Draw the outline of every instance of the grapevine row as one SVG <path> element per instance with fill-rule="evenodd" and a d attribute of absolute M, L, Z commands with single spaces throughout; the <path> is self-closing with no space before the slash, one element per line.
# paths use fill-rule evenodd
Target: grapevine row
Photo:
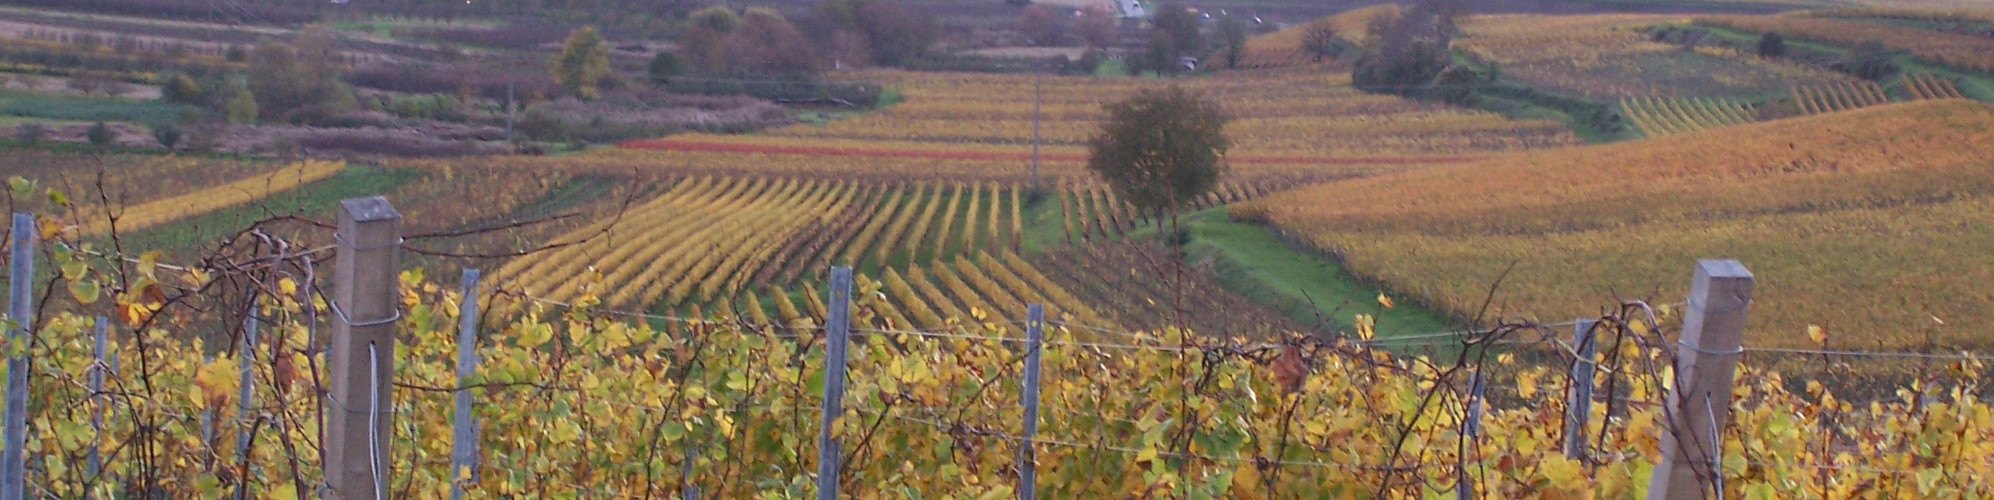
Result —
<path fill-rule="evenodd" d="M 1963 97 L 1951 80 L 1929 73 L 1906 73 L 1900 76 L 1900 81 L 1913 98 L 1917 100 L 1957 98 Z"/>
<path fill-rule="evenodd" d="M 1271 346 L 1264 357 L 1233 354 L 1244 342 L 1186 337 L 1192 351 L 1107 351 L 1077 347 L 1078 332 L 1048 327 L 1042 367 L 1039 494 L 1060 498 L 1104 498 L 1172 488 L 1220 498 L 1420 497 L 1453 490 L 1462 469 L 1508 472 L 1474 476 L 1480 492 L 1503 498 L 1629 497 L 1641 491 L 1668 418 L 1652 400 L 1667 387 L 1636 367 L 1670 362 L 1660 349 L 1628 342 L 1603 361 L 1602 375 L 1637 404 L 1592 403 L 1591 461 L 1567 460 L 1556 445 L 1565 404 L 1555 384 L 1564 367 L 1531 366 L 1503 356 L 1476 367 L 1492 375 L 1480 446 L 1453 437 L 1467 407 L 1444 370 L 1344 343 Z M 399 322 L 390 418 L 379 432 L 392 444 L 385 475 L 403 498 L 445 498 L 454 482 L 479 498 L 640 498 L 689 486 L 712 498 L 807 495 L 822 403 L 812 384 L 825 376 L 824 342 L 794 341 L 729 324 L 679 324 L 677 334 L 571 309 L 509 318 L 479 332 L 478 365 L 468 377 L 457 378 L 455 294 L 413 281 L 405 283 L 412 315 Z M 26 351 L 35 365 L 26 417 L 34 463 L 24 481 L 49 498 L 116 497 L 117 478 L 143 482 L 152 496 L 217 499 L 239 484 L 256 498 L 295 498 L 326 480 L 313 452 L 326 444 L 317 422 L 329 411 L 313 382 L 333 378 L 322 352 L 310 350 L 302 317 L 333 314 L 324 307 L 280 296 L 267 304 L 267 334 L 248 370 L 248 410 L 239 410 L 238 355 L 169 330 L 130 341 L 130 332 L 114 332 L 109 361 L 93 356 L 89 318 L 51 313 Z M 1994 494 L 1985 478 L 1994 473 L 1978 444 L 1991 441 L 1987 404 L 1973 395 L 1984 367 L 1966 363 L 1869 403 L 1851 404 L 1830 393 L 1791 390 L 1781 375 L 1747 364 L 1737 378 L 1740 397 L 1723 431 L 1726 497 L 1778 494 L 1815 498 L 1980 498 Z M 972 340 L 895 333 L 850 352 L 844 408 L 829 431 L 845 438 L 843 464 L 854 478 L 842 492 L 862 499 L 897 495 L 1010 497 L 1020 431 L 1017 349 L 1014 326 L 967 330 Z M 471 385 L 479 464 L 469 471 L 447 471 L 454 400 L 445 388 Z M 853 294 L 854 325 L 893 323 L 892 310 L 872 294 Z M 92 367 L 102 367 L 110 394 L 79 389 Z M 92 450 L 102 455 L 103 477 L 87 473 Z M 247 454 L 232 447 L 236 431 L 249 435 Z M 106 409 L 101 427 L 91 424 L 94 408 Z"/>
<path fill-rule="evenodd" d="M 1756 121 L 1752 109 L 1743 103 L 1728 99 L 1690 98 L 1670 99 L 1640 97 L 1623 99 L 1620 104 L 1632 122 L 1647 135 L 1653 136 L 1700 131 L 1723 126 L 1742 124 Z"/>
<path fill-rule="evenodd" d="M 1811 86 L 1795 86 L 1792 91 L 1792 98 L 1804 114 L 1812 114 L 1842 111 L 1883 104 L 1890 102 L 1879 84 L 1866 82 L 1848 82 Z"/>

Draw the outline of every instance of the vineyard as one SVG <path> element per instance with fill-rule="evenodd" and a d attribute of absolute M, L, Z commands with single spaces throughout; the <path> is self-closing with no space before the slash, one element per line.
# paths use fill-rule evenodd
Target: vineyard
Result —
<path fill-rule="evenodd" d="M 1543 90 L 1609 100 L 1645 97 L 1678 98 L 1774 93 L 1792 86 L 1848 81 L 1850 77 L 1788 62 L 1766 59 L 1704 45 L 1688 51 L 1676 45 L 1654 41 L 1635 28 L 1685 21 L 1671 16 L 1618 14 L 1573 16 L 1505 15 L 1475 16 L 1462 24 L 1463 36 L 1455 46 L 1476 58 L 1500 65 L 1502 76 Z"/>
<path fill-rule="evenodd" d="M 345 162 L 307 161 L 286 165 L 254 161 L 211 160 L 199 158 L 152 156 L 112 156 L 90 157 L 38 151 L 8 151 L 8 161 L 0 164 L 0 176 L 17 178 L 60 193 L 65 202 L 97 204 L 102 199 L 118 207 L 114 214 L 89 213 L 70 221 L 81 234 L 97 236 L 108 232 L 112 214 L 119 231 L 145 231 L 174 221 L 256 201 L 328 178 L 347 169 Z M 29 187 L 14 186 L 16 192 Z"/>
<path fill-rule="evenodd" d="M 1862 20 L 1875 19 L 1960 23 L 1994 23 L 1994 11 L 1982 9 L 1941 9 L 1921 8 L 1917 9 L 1897 8 L 1856 7 L 1849 8 L 1824 9 L 1805 11 L 1806 15 L 1819 17 Z"/>
<path fill-rule="evenodd" d="M 1850 110 L 1885 104 L 1891 102 L 1882 87 L 1874 82 L 1845 82 L 1840 84 L 1816 86 L 1795 86 L 1791 92 L 1791 99 L 1800 109 L 1803 114 L 1827 113 Z"/>
<path fill-rule="evenodd" d="M 1235 118 L 1228 128 L 1237 143 L 1233 151 L 1244 156 L 1462 155 L 1569 145 L 1576 139 L 1557 122 L 1507 119 L 1499 115 L 1362 92 L 1350 87 L 1347 75 L 1331 75 L 1308 67 L 1236 73 L 1233 77 L 1187 80 L 1177 85 L 1206 94 Z M 1033 137 L 1033 105 L 1035 93 L 1042 101 L 1040 135 L 1045 145 L 1082 146 L 1103 116 L 1101 106 L 1151 84 L 1138 80 L 1104 82 L 1085 78 L 1046 78 L 1036 86 L 1030 76 L 886 72 L 854 75 L 858 80 L 883 82 L 903 94 L 908 102 L 856 119 L 834 121 L 823 125 L 797 125 L 769 131 L 774 136 L 829 140 L 904 141 L 951 144 L 1030 145 Z"/>
<path fill-rule="evenodd" d="M 57 33 L 41 34 L 35 39 L 4 35 L 8 30 L 0 30 L 0 68 L 12 73 L 68 77 L 90 72 L 112 79 L 144 84 L 161 84 L 161 74 L 177 70 L 210 73 L 243 69 L 243 64 L 226 60 L 223 56 L 221 47 L 199 47 L 185 43 L 167 45 L 154 40 L 143 42 L 129 38 L 121 38 L 108 43 L 98 42 L 94 44 L 64 43 L 55 40 Z"/>
<path fill-rule="evenodd" d="M 1850 47 L 1873 39 L 1891 48 L 1908 51 L 1924 60 L 1968 71 L 1994 71 L 1994 39 L 1963 34 L 1947 33 L 1893 25 L 1804 16 L 1710 16 L 1696 19 L 1699 24 L 1755 33 L 1777 32 L 1788 38 L 1809 40 Z"/>
<path fill-rule="evenodd" d="M 894 294 L 882 315 L 893 327 L 948 328 L 941 318 L 967 318 L 1032 302 L 1049 303 L 1055 316 L 1086 324 L 1162 326 L 1148 315 L 1101 314 L 1096 306 L 1160 300 L 1182 290 L 1210 295 L 1189 306 L 1196 311 L 1246 310 L 1248 305 L 1207 280 L 1180 287 L 1152 281 L 1107 280 L 1120 273 L 1147 277 L 1134 262 L 1118 259 L 1088 265 L 1044 258 L 1024 259 L 1016 253 L 1025 247 L 1027 217 L 1042 217 L 1055 234 L 1033 246 L 1104 246 L 1147 223 L 1100 182 L 1054 188 L 1045 208 L 1027 210 L 1023 186 L 990 182 L 905 182 L 886 184 L 794 178 L 696 176 L 678 179 L 649 200 L 555 238 L 551 250 L 511 260 L 492 275 L 498 287 L 551 303 L 568 303 L 586 294 L 613 308 L 672 310 L 700 318 L 712 313 L 751 319 L 753 324 L 796 325 L 801 318 L 822 324 L 824 308 L 806 302 L 815 292 L 794 286 L 830 265 L 858 265 Z M 1227 182 L 1193 204 L 1195 209 L 1243 201 L 1286 185 L 1270 182 Z M 1088 263 L 1093 251 L 1061 252 Z M 1084 280 L 1058 285 L 1048 274 Z M 1131 287 L 1096 288 L 1098 282 L 1123 282 Z M 1068 286 L 1091 290 L 1085 293 L 1068 293 Z"/>
<path fill-rule="evenodd" d="M 1913 98 L 1918 100 L 1933 99 L 1964 98 L 1964 97 L 1949 79 L 1928 73 L 1907 73 L 1900 76 L 1899 82 Z"/>
<path fill-rule="evenodd" d="M 1878 346 L 1946 345 L 1987 346 L 1988 303 L 1974 289 L 1991 276 L 1974 257 L 1990 238 L 1983 224 L 1967 222 L 1988 217 L 1993 190 L 1985 170 L 1994 140 L 1994 111 L 1979 103 L 1951 100 L 1884 105 L 1840 113 L 1744 125 L 1564 152 L 1520 155 L 1474 163 L 1332 182 L 1285 192 L 1248 203 L 1268 211 L 1277 226 L 1305 235 L 1319 249 L 1340 255 L 1351 270 L 1448 312 L 1470 315 L 1484 305 L 1490 283 L 1500 280 L 1495 312 L 1542 315 L 1546 319 L 1586 315 L 1598 300 L 1657 288 L 1684 259 L 1715 253 L 1734 255 L 1786 277 L 1765 286 L 1760 295 L 1772 299 L 1746 335 L 1754 342 L 1783 346 L 1796 342 L 1790 324 L 1812 323 L 1862 333 Z M 1891 289 L 1891 299 L 1849 299 L 1880 289 Z M 1916 287 L 1892 286 L 1908 275 L 1919 277 Z"/>
<path fill-rule="evenodd" d="M 1731 99 L 1693 98 L 1679 99 L 1627 98 L 1620 101 L 1621 110 L 1646 136 L 1653 137 L 1671 134 L 1701 131 L 1719 127 L 1756 122 L 1755 112 L 1750 105 Z"/>
<path fill-rule="evenodd" d="M 891 107 L 822 124 L 803 123 L 750 135 L 684 134 L 569 155 L 385 160 L 382 168 L 309 163 L 283 168 L 254 161 L 186 176 L 173 173 L 216 161 L 188 158 L 171 168 L 152 168 L 169 182 L 115 184 L 108 204 L 136 214 L 118 224 L 119 236 L 157 246 L 171 256 L 192 257 L 230 227 L 271 214 L 293 214 L 307 221 L 330 210 L 332 200 L 370 189 L 404 201 L 425 268 L 453 272 L 463 257 L 500 259 L 493 282 L 512 292 L 559 304 L 590 295 L 615 308 L 691 317 L 726 314 L 788 325 L 802 319 L 821 321 L 801 284 L 831 264 L 858 265 L 867 281 L 903 283 L 924 297 L 904 296 L 891 315 L 894 326 L 942 327 L 936 322 L 1045 297 L 1061 319 L 1134 328 L 1160 327 L 1161 303 L 1202 329 L 1267 334 L 1294 327 L 1277 315 L 1231 318 L 1224 312 L 1252 310 L 1252 305 L 1210 280 L 1208 270 L 1193 270 L 1166 282 L 1126 260 L 1091 261 L 1090 253 L 1147 230 L 1147 222 L 1083 168 L 1086 139 L 1101 118 L 1100 106 L 1153 82 L 1135 79 L 1053 78 L 945 73 L 865 72 L 848 77 L 886 83 L 906 99 Z M 1284 68 L 1183 82 L 1222 103 L 1235 117 L 1227 181 L 1191 209 L 1236 203 L 1301 184 L 1576 144 L 1577 137 L 1552 120 L 1511 120 L 1496 114 L 1356 91 L 1346 76 Z M 1051 291 L 1028 285 L 1034 275 L 1057 280 L 1086 275 L 1125 285 L 1111 288 L 1068 282 Z M 59 181 L 66 171 L 20 162 L 8 174 Z M 1035 197 L 1026 190 L 1035 156 L 1046 191 Z M 1032 101 L 1041 99 L 1040 148 L 1032 148 Z M 118 196 L 124 186 L 156 186 L 141 196 Z M 79 234 L 104 235 L 107 229 L 78 220 Z M 1052 250 L 1093 266 L 1041 258 Z M 1143 315 L 1117 312 L 1139 303 Z M 95 194 L 80 184 L 68 193 Z"/>
<path fill-rule="evenodd" d="M 0 492 L 20 481 L 29 498 L 309 498 L 371 487 L 384 498 L 811 498 L 827 490 L 839 498 L 1091 498 L 1639 498 L 1686 474 L 1719 498 L 1994 498 L 1994 414 L 1989 402 L 1994 232 L 1994 107 L 1966 99 L 1994 67 L 1994 38 L 1968 36 L 1988 14 L 1863 7 L 1762 16 L 1476 15 L 1463 19 L 1454 54 L 1490 79 L 1482 109 L 1356 90 L 1345 66 L 1353 52 L 1320 63 L 1302 46 L 1315 29 L 1333 30 L 1337 50 L 1369 49 L 1398 7 L 1375 5 L 1250 40 L 1241 69 L 1163 79 L 841 69 L 824 74 L 833 84 L 892 89 L 878 107 L 766 106 L 782 126 L 745 133 L 686 132 L 531 155 L 303 160 L 97 150 L 1 137 L 0 172 L 15 220 L 7 225 L 10 303 L 0 341 L 11 396 L 6 411 L 23 461 L 0 464 Z M 1085 167 L 1106 104 L 1163 84 L 1204 94 L 1231 115 L 1226 169 L 1216 187 L 1169 218 L 1146 215 Z M 246 66 L 220 57 L 223 45 L 102 47 L 0 25 L 0 71 L 57 74 L 35 58 L 61 58 L 121 81 L 157 84 L 162 63 L 227 74 Z M 1859 81 L 1805 55 L 1758 57 L 1724 30 L 1788 35 L 1799 52 L 1873 39 L 1954 70 L 1907 62 L 1890 82 Z M 1634 125 L 1644 137 L 1593 146 L 1550 114 Z M 613 70 L 624 86 L 645 84 L 620 45 Z M 1820 0 L 1765 0 L 1737 11 Z"/>
<path fill-rule="evenodd" d="M 1148 223 L 1084 169 L 1084 142 L 1102 116 L 1100 105 L 1150 83 L 1142 81 L 904 72 L 872 72 L 850 77 L 893 86 L 907 101 L 886 109 L 825 124 L 798 124 L 753 135 L 684 134 L 560 157 L 500 157 L 478 168 L 549 176 L 630 178 L 623 209 L 596 200 L 589 222 L 561 222 L 550 251 L 513 259 L 493 274 L 499 286 L 557 304 L 594 295 L 610 307 L 702 317 L 716 312 L 786 326 L 803 319 L 822 321 L 798 282 L 833 264 L 858 266 L 863 278 L 902 291 L 882 315 L 896 326 L 942 327 L 938 320 L 1017 306 L 1030 297 L 1071 297 L 1050 301 L 1055 313 L 1078 322 L 1137 327 L 1162 326 L 1153 315 L 1102 313 L 1131 304 L 1155 305 L 1180 291 L 1200 297 L 1176 308 L 1202 318 L 1251 306 L 1195 271 L 1181 283 L 1118 280 L 1128 286 L 1103 289 L 1080 283 L 1027 287 L 1038 276 L 1142 276 L 1134 262 L 1115 260 L 1081 268 L 1035 256 L 1053 248 L 1073 247 L 1072 258 L 1086 259 L 1089 249 L 1125 238 Z M 1238 117 L 1229 128 L 1238 143 L 1228 156 L 1228 180 L 1193 209 L 1235 203 L 1299 184 L 1471 159 L 1484 155 L 1573 144 L 1577 137 L 1555 121 L 1516 121 L 1488 113 L 1359 92 L 1344 77 L 1297 70 L 1274 70 L 1187 82 Z M 1040 174 L 1049 188 L 1039 201 L 1027 195 L 1034 99 L 1040 102 Z M 1276 332 L 1289 326 L 1276 319 L 1200 319 L 1222 331 Z M 401 160 L 397 165 L 427 172 L 466 168 L 455 160 Z"/>
<path fill-rule="evenodd" d="M 805 498 L 817 491 L 823 446 L 833 446 L 837 476 L 827 486 L 857 498 L 906 493 L 998 497 L 1016 494 L 1020 451 L 1042 468 L 1034 483 L 1038 494 L 1076 498 L 1178 492 L 1216 498 L 1363 497 L 1411 498 L 1439 491 L 1506 497 L 1638 497 L 1646 494 L 1672 424 L 1663 404 L 1673 386 L 1653 367 L 1675 362 L 1663 332 L 1680 321 L 1666 305 L 1655 318 L 1610 313 L 1597 329 L 1602 345 L 1581 426 L 1566 433 L 1565 357 L 1536 364 L 1514 354 L 1486 355 L 1464 365 L 1389 355 L 1364 336 L 1262 343 L 1165 329 L 1105 343 L 1055 324 L 1028 348 L 1013 311 L 991 312 L 953 332 L 876 328 L 896 313 L 878 284 L 863 281 L 849 296 L 851 351 L 832 359 L 829 329 L 746 328 L 737 323 L 671 319 L 668 330 L 605 310 L 534 306 L 515 319 L 459 315 L 482 304 L 508 310 L 506 294 L 464 295 L 402 272 L 398 341 L 383 393 L 346 400 L 318 398 L 342 368 L 328 364 L 318 335 L 338 312 L 319 283 L 295 281 L 288 266 L 259 273 L 274 293 L 259 294 L 244 328 L 191 340 L 171 322 L 121 315 L 116 324 L 63 312 L 36 326 L 39 342 L 19 348 L 34 360 L 26 485 L 40 496 L 73 497 L 117 495 L 299 497 L 326 483 L 354 485 L 324 473 L 338 439 L 375 443 L 360 455 L 384 464 L 358 476 L 398 498 L 443 498 L 455 487 L 475 497 L 647 498 L 678 491 L 713 497 Z M 1872 399 L 1847 399 L 1812 386 L 1795 391 L 1776 373 L 1745 363 L 1722 430 L 1723 494 L 1750 497 L 1788 492 L 1822 498 L 1968 497 L 1988 494 L 1989 462 L 1964 455 L 1990 438 L 1986 405 L 1969 394 L 1980 384 L 1981 360 L 1968 357 L 1911 385 Z M 1466 340 L 1551 346 L 1552 327 L 1521 324 Z M 325 430 L 332 411 L 385 415 L 389 423 L 360 436 Z M 145 264 L 141 272 L 190 287 L 214 278 Z M 842 388 L 835 413 L 826 418 L 826 383 Z M 812 314 L 841 295 L 812 293 Z M 1021 423 L 1020 405 L 1036 408 L 1030 424 Z M 151 308 L 135 295 L 114 305 Z"/>

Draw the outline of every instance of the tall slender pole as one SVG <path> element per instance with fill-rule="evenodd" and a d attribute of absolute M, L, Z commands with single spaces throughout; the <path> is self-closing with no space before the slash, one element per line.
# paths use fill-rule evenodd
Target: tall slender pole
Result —
<path fill-rule="evenodd" d="M 506 138 L 508 142 L 513 141 L 514 126 L 516 110 L 515 91 L 515 76 L 508 74 L 506 108 L 507 113 L 506 128 Z"/>
<path fill-rule="evenodd" d="M 1031 189 L 1035 192 L 1040 189 L 1039 175 L 1040 153 L 1040 132 L 1042 101 L 1042 75 L 1034 73 L 1034 104 L 1031 172 Z"/>
<path fill-rule="evenodd" d="M 1568 394 L 1564 447 L 1567 458 L 1576 460 L 1587 457 L 1588 445 L 1585 435 L 1588 425 L 1594 389 L 1594 376 L 1597 369 L 1595 358 L 1597 341 L 1593 331 L 1596 320 L 1582 319 L 1575 322 L 1574 337 L 1575 360 L 1571 369 L 1571 389 Z"/>
<path fill-rule="evenodd" d="M 463 269 L 461 280 L 462 293 L 459 316 L 458 352 L 456 369 L 459 388 L 455 392 L 455 412 L 453 434 L 452 467 L 450 473 L 451 490 L 450 499 L 455 500 L 462 499 L 465 494 L 463 481 L 474 480 L 477 473 L 477 432 L 476 423 L 471 413 L 472 403 L 470 390 L 462 386 L 475 372 L 478 361 L 476 350 L 477 302 L 480 271 L 476 269 Z"/>
<path fill-rule="evenodd" d="M 22 500 L 25 496 L 25 456 L 29 361 L 26 349 L 20 348 L 20 354 L 8 358 L 4 416 L 4 452 L 0 452 L 0 500 Z M 38 235 L 36 222 L 32 214 L 16 212 L 13 216 L 10 260 L 9 315 L 15 326 L 7 335 L 10 346 L 26 346 L 33 326 L 32 285 L 34 279 L 33 260 Z"/>
<path fill-rule="evenodd" d="M 1463 447 L 1464 452 L 1457 462 L 1457 500 L 1467 500 L 1476 498 L 1475 478 L 1470 474 L 1468 466 L 1468 454 L 1479 450 L 1479 443 L 1483 414 L 1483 406 L 1486 383 L 1485 374 L 1479 368 L 1470 376 L 1469 387 L 1469 402 L 1465 411 L 1462 436 L 1467 442 Z"/>
<path fill-rule="evenodd" d="M 832 268 L 828 312 L 825 319 L 826 363 L 824 370 L 823 402 L 818 455 L 817 500 L 835 500 L 838 495 L 842 447 L 841 440 L 834 436 L 833 430 L 843 413 L 842 402 L 845 391 L 847 348 L 849 336 L 852 269 L 843 265 Z"/>
<path fill-rule="evenodd" d="M 255 309 L 253 304 L 250 313 L 244 321 L 244 328 L 240 353 L 238 358 L 240 383 L 237 420 L 239 424 L 236 450 L 238 463 L 242 465 L 242 471 L 247 471 L 247 465 L 250 461 L 250 446 L 253 438 L 251 430 L 255 427 L 250 415 L 254 409 L 252 402 L 254 394 L 254 355 L 257 344 L 258 321 L 255 316 Z M 246 500 L 249 496 L 249 480 L 237 481 L 233 498 L 237 500 Z"/>
<path fill-rule="evenodd" d="M 1026 352 L 1021 399 L 1024 414 L 1022 439 L 1019 447 L 1018 466 L 1020 483 L 1018 493 L 1019 500 L 1036 500 L 1036 454 L 1034 440 L 1038 428 L 1041 376 L 1041 355 L 1043 340 L 1043 323 L 1044 309 L 1042 304 L 1029 304 L 1027 314 L 1026 330 L 1027 335 Z"/>
<path fill-rule="evenodd" d="M 103 393 L 105 371 L 111 370 L 114 365 L 107 359 L 108 343 L 108 317 L 96 316 L 94 323 L 94 354 L 98 365 L 90 371 L 89 381 L 92 401 L 92 425 L 93 437 L 87 456 L 87 477 L 90 482 L 99 481 L 102 463 L 99 449 L 101 445 L 104 414 L 107 399 Z"/>

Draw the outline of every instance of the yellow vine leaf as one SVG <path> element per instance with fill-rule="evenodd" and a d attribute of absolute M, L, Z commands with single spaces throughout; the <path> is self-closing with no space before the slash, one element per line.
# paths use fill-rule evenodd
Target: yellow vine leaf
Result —
<path fill-rule="evenodd" d="M 162 251 L 154 250 L 141 253 L 135 270 L 142 276 L 149 279 L 157 280 L 156 272 L 159 260 L 163 255 Z"/>
<path fill-rule="evenodd" d="M 87 305 L 95 302 L 100 298 L 101 292 L 101 286 L 95 281 L 89 280 L 71 281 L 69 285 L 69 290 L 71 294 L 79 304 Z"/>

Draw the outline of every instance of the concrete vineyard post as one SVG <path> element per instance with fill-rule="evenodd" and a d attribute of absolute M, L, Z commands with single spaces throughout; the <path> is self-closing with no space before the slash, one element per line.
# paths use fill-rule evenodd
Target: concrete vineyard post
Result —
<path fill-rule="evenodd" d="M 693 447 L 687 447 L 683 454 L 681 465 L 681 483 L 680 500 L 698 500 L 700 489 L 691 479 L 697 456 Z"/>
<path fill-rule="evenodd" d="M 1471 452 L 1478 448 L 1478 440 L 1481 430 L 1486 379 L 1483 372 L 1478 369 L 1470 376 L 1469 387 L 1469 397 L 1463 421 L 1462 438 L 1467 442 L 1463 449 Z M 1469 457 L 1465 454 L 1457 462 L 1457 498 L 1461 500 L 1476 498 L 1476 490 L 1474 479 L 1469 472 L 1468 463 Z"/>
<path fill-rule="evenodd" d="M 86 470 L 87 477 L 92 481 L 99 481 L 102 468 L 101 452 L 103 421 L 108 399 L 104 393 L 105 372 L 111 370 L 113 365 L 108 359 L 108 334 L 109 318 L 97 315 L 94 319 L 93 338 L 93 352 L 96 364 L 89 372 L 88 381 L 90 385 L 92 405 L 91 427 L 92 431 L 91 447 L 88 451 Z"/>
<path fill-rule="evenodd" d="M 27 352 L 24 348 L 20 354 L 8 358 L 4 416 L 4 452 L 0 452 L 0 500 L 22 500 L 25 496 L 25 457 L 29 362 Z M 9 287 L 9 319 L 13 321 L 13 328 L 7 333 L 9 345 L 25 345 L 31 336 L 33 316 L 32 298 L 34 277 L 33 260 L 38 238 L 36 220 L 29 213 L 15 213 L 12 218 Z"/>
<path fill-rule="evenodd" d="M 474 374 L 478 363 L 476 351 L 477 293 L 480 271 L 476 269 L 464 269 L 461 280 L 461 299 L 459 315 L 458 350 L 456 370 L 459 387 L 454 392 L 455 404 L 451 475 L 451 498 L 455 500 L 463 497 L 465 493 L 461 480 L 476 478 L 477 473 L 477 431 L 475 419 L 471 414 L 472 403 L 470 389 L 464 386 L 466 380 Z M 468 470 L 470 477 L 463 477 Z"/>
<path fill-rule="evenodd" d="M 254 355 L 257 344 L 258 322 L 255 316 L 254 302 L 252 298 L 252 309 L 244 321 L 244 327 L 240 352 L 238 357 L 240 384 L 237 418 L 238 422 L 236 452 L 239 472 L 246 471 L 250 462 L 249 455 L 252 438 L 251 430 L 254 426 L 254 420 L 249 416 L 254 409 L 252 402 L 254 394 Z M 238 481 L 235 487 L 233 499 L 246 500 L 248 496 L 248 481 Z"/>
<path fill-rule="evenodd" d="M 1697 264 L 1677 352 L 1675 389 L 1667 395 L 1668 424 L 1660 431 L 1661 455 L 1650 481 L 1650 500 L 1705 499 L 1721 481 L 1722 471 L 1715 467 L 1715 458 L 1721 457 L 1721 444 L 1716 438 L 1727 423 L 1736 367 L 1742 350 L 1742 336 L 1753 287 L 1753 275 L 1736 260 L 1701 260 Z"/>
<path fill-rule="evenodd" d="M 1596 338 L 1593 331 L 1596 320 L 1582 319 L 1575 322 L 1573 344 L 1575 359 L 1570 373 L 1571 389 L 1568 393 L 1566 421 L 1564 433 L 1564 448 L 1566 457 L 1570 459 L 1581 459 L 1587 455 L 1588 445 L 1585 435 L 1588 424 L 1594 389 L 1594 377 L 1596 370 Z"/>
<path fill-rule="evenodd" d="M 453 426 L 452 464 L 450 469 L 451 499 L 458 500 L 464 496 L 463 481 L 474 480 L 478 476 L 477 424 L 471 412 L 472 402 L 470 389 L 465 386 L 465 381 L 474 375 L 479 361 L 477 353 L 478 288 L 481 272 L 476 269 L 464 269 L 462 273 L 456 372 L 458 388 L 454 392 L 455 406 Z"/>
<path fill-rule="evenodd" d="M 1021 400 L 1023 408 L 1023 432 L 1019 450 L 1018 465 L 1020 483 L 1018 493 L 1020 500 L 1036 500 L 1036 457 L 1034 441 L 1039 421 L 1039 404 L 1041 373 L 1041 355 L 1043 340 L 1043 325 L 1044 309 L 1042 304 L 1030 304 L 1027 311 L 1025 356 Z"/>
<path fill-rule="evenodd" d="M 826 359 L 818 456 L 817 500 L 835 500 L 838 494 L 842 447 L 840 439 L 834 436 L 834 430 L 843 412 L 842 407 L 849 336 L 852 269 L 844 265 L 832 268 L 829 292 L 829 304 L 825 327 Z"/>
<path fill-rule="evenodd" d="M 387 497 L 386 485 L 390 483 L 390 449 L 393 366 L 395 347 L 394 326 L 400 318 L 398 286 L 401 216 L 384 197 L 377 196 L 340 201 L 336 234 L 337 250 L 333 280 L 333 298 L 327 302 L 334 314 L 328 368 L 334 407 L 329 409 L 325 476 L 330 500 L 379 500 Z"/>
<path fill-rule="evenodd" d="M 208 453 L 203 462 L 212 466 L 213 458 L 219 456 L 214 449 L 214 430 L 215 408 L 204 404 L 199 420 L 199 433 L 202 446 L 206 447 Z M 211 364 L 215 355 L 211 352 L 203 352 L 203 365 Z"/>

